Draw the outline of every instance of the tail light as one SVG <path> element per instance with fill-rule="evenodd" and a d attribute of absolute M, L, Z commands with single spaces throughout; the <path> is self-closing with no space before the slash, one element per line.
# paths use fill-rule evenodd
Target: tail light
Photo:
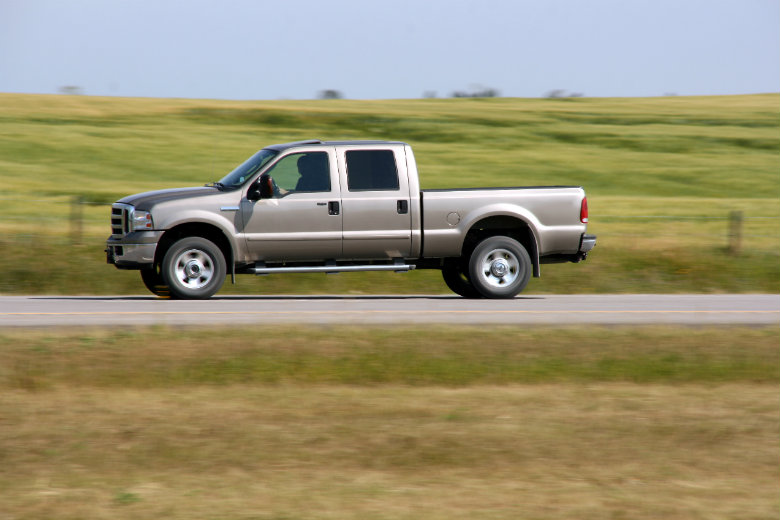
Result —
<path fill-rule="evenodd" d="M 587 197 L 584 197 L 581 203 L 580 217 L 580 221 L 583 223 L 587 223 L 588 221 L 588 210 Z"/>

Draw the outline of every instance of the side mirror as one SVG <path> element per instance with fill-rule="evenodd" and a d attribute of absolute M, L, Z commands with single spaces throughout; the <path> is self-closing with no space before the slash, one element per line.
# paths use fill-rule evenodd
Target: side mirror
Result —
<path fill-rule="evenodd" d="M 247 199 L 253 201 L 271 198 L 273 197 L 273 182 L 268 174 L 263 174 L 258 179 L 249 189 L 247 193 Z"/>
<path fill-rule="evenodd" d="M 261 194 L 259 186 L 257 182 L 248 188 L 247 195 L 247 199 L 251 201 L 255 201 L 260 200 Z"/>

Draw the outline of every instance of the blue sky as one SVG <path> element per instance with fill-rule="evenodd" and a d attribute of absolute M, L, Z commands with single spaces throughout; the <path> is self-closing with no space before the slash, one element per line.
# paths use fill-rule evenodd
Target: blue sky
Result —
<path fill-rule="evenodd" d="M 0 92 L 55 93 L 64 85 L 77 86 L 90 95 L 244 99 L 312 99 L 323 89 L 336 89 L 353 99 L 415 98 L 432 91 L 445 98 L 453 92 L 493 87 L 506 97 L 541 97 L 554 88 L 595 96 L 721 95 L 780 91 L 780 0 L 589 0 L 519 1 L 396 0 L 390 1 L 324 0 L 269 1 L 259 0 L 0 0 Z"/>

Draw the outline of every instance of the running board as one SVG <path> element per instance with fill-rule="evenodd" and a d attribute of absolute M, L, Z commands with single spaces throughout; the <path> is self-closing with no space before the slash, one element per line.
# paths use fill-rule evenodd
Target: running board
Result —
<path fill-rule="evenodd" d="M 289 267 L 266 267 L 261 262 L 248 270 L 248 271 L 257 275 L 279 274 L 290 273 L 323 273 L 356 272 L 382 271 L 407 272 L 416 268 L 414 265 L 400 263 L 379 265 L 345 265 L 341 266 L 337 265 L 315 266 Z"/>

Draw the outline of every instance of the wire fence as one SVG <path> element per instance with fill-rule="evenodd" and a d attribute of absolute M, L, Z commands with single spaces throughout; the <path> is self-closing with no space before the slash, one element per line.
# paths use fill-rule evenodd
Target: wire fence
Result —
<path fill-rule="evenodd" d="M 777 252 L 780 248 L 780 216 L 766 215 L 746 215 L 740 210 L 731 210 L 719 215 L 623 215 L 611 214 L 593 215 L 590 223 L 591 229 L 598 226 L 600 234 L 606 232 L 602 239 L 609 237 L 636 238 L 687 238 L 708 239 L 726 247 L 730 254 L 740 254 L 745 240 L 769 241 L 769 246 L 760 249 Z M 81 244 L 90 230 L 93 236 L 97 228 L 105 228 L 106 236 L 110 233 L 110 202 L 90 201 L 81 196 L 34 199 L 0 196 L 0 236 L 7 238 L 33 238 L 40 235 L 41 228 L 49 223 L 56 222 L 62 224 L 67 220 L 67 237 L 63 236 L 65 229 L 60 225 L 60 238 L 66 238 L 70 243 Z M 621 222 L 639 226 L 641 230 L 627 232 L 620 226 Z M 42 210 L 30 212 L 30 205 L 41 205 Z M 726 225 L 719 229 L 712 226 L 721 222 Z M 686 224 L 683 228 L 676 223 Z"/>

